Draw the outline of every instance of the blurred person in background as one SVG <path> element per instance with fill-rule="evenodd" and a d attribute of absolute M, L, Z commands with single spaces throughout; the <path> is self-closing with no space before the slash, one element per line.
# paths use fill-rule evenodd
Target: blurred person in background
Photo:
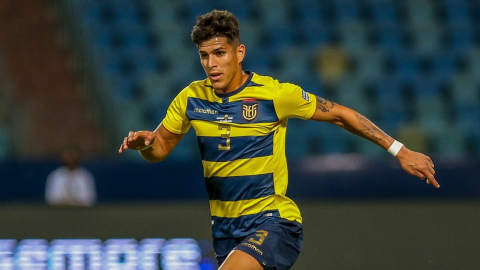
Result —
<path fill-rule="evenodd" d="M 335 44 L 333 45 L 325 46 L 320 48 L 317 53 L 316 62 L 316 68 L 318 72 L 318 75 L 325 84 L 329 87 L 333 87 L 337 86 L 341 79 L 344 74 L 348 71 L 349 65 L 348 58 L 341 46 Z"/>
<path fill-rule="evenodd" d="M 95 184 L 93 174 L 80 165 L 81 157 L 81 150 L 76 144 L 65 148 L 61 154 L 61 161 L 63 165 L 50 173 L 47 178 L 45 194 L 46 201 L 49 205 L 62 206 L 91 206 L 95 204 L 97 197 Z"/>
<path fill-rule="evenodd" d="M 298 207 L 286 194 L 288 182 L 288 172 L 285 154 L 285 138 L 288 118 L 298 118 L 333 123 L 382 147 L 397 158 L 402 168 L 408 173 L 416 176 L 437 188 L 441 187 L 434 178 L 434 164 L 428 156 L 410 150 L 381 130 L 358 112 L 307 92 L 298 86 L 287 83 L 281 83 L 270 77 L 243 70 L 242 63 L 247 50 L 240 40 L 238 21 L 231 12 L 215 10 L 197 18 L 197 22 L 192 31 L 192 40 L 197 45 L 201 64 L 209 78 L 193 82 L 179 93 L 168 108 L 166 116 L 155 131 L 131 131 L 120 146 L 119 154 L 129 149 L 138 150 L 143 158 L 150 162 L 161 162 L 168 156 L 192 125 L 195 129 L 202 157 L 205 179 L 210 201 L 214 251 L 221 270 L 283 270 L 290 269 L 298 257 L 303 243 L 302 219 Z"/>

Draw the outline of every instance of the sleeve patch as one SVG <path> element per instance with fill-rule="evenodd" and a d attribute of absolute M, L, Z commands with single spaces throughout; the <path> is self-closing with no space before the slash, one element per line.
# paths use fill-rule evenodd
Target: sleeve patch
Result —
<path fill-rule="evenodd" d="M 302 98 L 308 102 L 310 102 L 310 99 L 308 93 L 302 89 Z"/>

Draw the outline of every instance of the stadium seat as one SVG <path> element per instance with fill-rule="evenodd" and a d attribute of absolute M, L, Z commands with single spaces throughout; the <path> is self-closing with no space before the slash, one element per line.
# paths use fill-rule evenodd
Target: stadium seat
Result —
<path fill-rule="evenodd" d="M 458 75 L 453 78 L 452 85 L 452 93 L 453 103 L 455 107 L 456 121 L 462 130 L 466 131 L 469 130 L 480 130 L 480 93 L 478 83 L 476 83 L 472 77 L 465 75 Z"/>
<path fill-rule="evenodd" d="M 459 57 L 455 52 L 447 50 L 443 50 L 443 51 L 434 55 L 433 61 L 432 72 L 434 77 L 438 80 L 443 83 L 447 83 L 451 81 L 457 70 L 457 66 L 459 61 Z"/>
<path fill-rule="evenodd" d="M 163 64 L 166 60 L 159 56 L 157 51 L 149 49 L 144 49 L 140 48 L 136 50 L 132 50 L 126 53 L 131 60 L 133 66 L 134 72 L 136 77 L 140 76 L 146 73 L 159 71 Z"/>
<path fill-rule="evenodd" d="M 143 74 L 140 79 L 139 77 L 140 84 L 144 90 L 145 98 L 149 103 L 156 103 L 163 104 L 170 103 L 175 96 L 174 92 L 178 92 L 182 89 L 173 90 L 176 86 L 174 81 L 167 74 L 158 72 L 151 72 Z"/>
<path fill-rule="evenodd" d="M 302 25 L 307 25 L 310 23 L 314 23 L 316 22 L 322 24 L 326 24 L 327 22 L 325 15 L 324 1 L 310 0 L 299 0 L 295 1 L 296 7 L 298 14 L 298 19 Z"/>
<path fill-rule="evenodd" d="M 128 134 L 129 131 L 134 130 L 148 130 L 153 128 L 149 124 L 144 121 L 143 115 L 143 111 L 138 109 L 142 107 L 143 101 L 138 101 L 130 100 L 132 101 L 122 103 L 121 106 L 122 109 L 118 111 L 116 115 L 118 122 L 117 120 L 118 125 L 117 126 L 118 134 Z"/>
<path fill-rule="evenodd" d="M 383 148 L 368 140 L 361 138 L 354 138 L 356 142 L 358 152 L 360 152 L 364 157 L 369 158 L 373 158 L 377 159 L 387 157 L 386 152 Z"/>
<path fill-rule="evenodd" d="M 243 64 L 244 69 L 255 72 L 255 73 L 263 75 L 270 74 L 273 65 L 272 62 L 276 55 L 272 51 L 266 50 L 262 50 L 262 48 L 254 47 L 246 50 L 246 55 Z"/>
<path fill-rule="evenodd" d="M 335 36 L 331 28 L 331 26 L 321 21 L 315 20 L 306 20 L 303 21 L 299 31 L 301 39 L 302 39 L 303 43 L 311 48 L 317 49 L 328 44 L 334 40 L 335 40 Z"/>
<path fill-rule="evenodd" d="M 412 25 L 411 27 L 411 31 L 414 42 L 414 47 L 417 53 L 421 55 L 431 55 L 439 52 L 442 48 L 442 32 L 441 28 L 437 23 L 433 22 L 427 22 L 422 24 Z"/>
<path fill-rule="evenodd" d="M 466 145 L 466 141 L 463 132 L 454 124 L 448 124 L 442 132 L 437 134 L 434 139 L 435 145 L 435 152 L 440 156 L 445 159 L 457 159 L 461 158 L 465 155 Z"/>
<path fill-rule="evenodd" d="M 337 19 L 341 24 L 348 22 L 350 22 L 359 21 L 360 13 L 360 12 L 359 8 L 357 4 L 358 2 L 354 0 L 336 0 L 334 6 Z"/>
<path fill-rule="evenodd" d="M 382 77 L 384 72 L 384 67 L 386 60 L 381 50 L 375 50 L 369 47 L 354 53 L 349 54 L 353 58 L 356 64 L 356 67 L 354 72 L 356 76 L 358 76 L 362 82 L 366 83 L 370 83 L 376 81 Z"/>
<path fill-rule="evenodd" d="M 131 101 L 139 101 L 143 100 L 143 94 L 144 96 L 143 90 L 139 84 L 134 77 L 122 76 L 117 76 L 109 78 L 108 83 L 108 90 L 113 102 L 121 104 L 127 103 Z"/>
<path fill-rule="evenodd" d="M 289 119 L 287 127 L 287 139 L 290 143 L 286 144 L 286 152 L 288 157 L 292 157 L 297 158 L 306 156 L 309 152 L 309 142 L 306 138 L 305 126 L 309 124 L 305 121 L 298 119 Z"/>
<path fill-rule="evenodd" d="M 400 83 L 395 77 L 390 76 L 380 79 L 377 83 L 375 89 L 378 102 L 379 113 L 381 122 L 378 124 L 388 130 L 394 129 L 406 121 L 406 109 Z"/>
<path fill-rule="evenodd" d="M 262 46 L 265 42 L 266 37 L 264 32 L 265 32 L 263 28 L 257 26 L 259 25 L 251 21 L 246 21 L 244 22 L 240 22 L 240 34 L 241 42 L 246 46 L 247 54 L 249 53 L 249 49 L 251 48 L 253 49 Z"/>
<path fill-rule="evenodd" d="M 190 36 L 185 26 L 181 23 L 177 21 L 166 23 L 162 23 L 161 25 L 153 24 L 152 30 L 156 36 L 158 40 L 157 45 L 157 49 L 161 53 L 167 57 L 174 54 L 178 51 L 185 49 L 190 45 L 191 49 L 194 45 L 190 40 Z"/>
<path fill-rule="evenodd" d="M 307 74 L 298 79 L 298 83 L 296 79 L 292 79 L 292 83 L 294 83 L 298 85 L 303 89 L 308 92 L 310 93 L 318 96 L 327 98 L 329 97 L 326 97 L 324 91 L 323 86 L 318 75 L 314 74 L 311 74 L 307 75 Z"/>
<path fill-rule="evenodd" d="M 447 127 L 447 123 L 446 110 L 445 105 L 441 98 L 437 96 L 431 96 L 427 97 L 417 97 L 416 108 L 418 114 L 418 118 L 419 122 L 424 128 L 427 132 L 436 135 L 440 135 L 442 130 L 443 130 Z"/>
<path fill-rule="evenodd" d="M 392 58 L 389 60 L 393 63 L 395 76 L 403 81 L 410 82 L 414 81 L 419 74 L 419 61 L 417 57 L 413 51 L 409 50 L 399 50 L 394 53 L 388 55 Z"/>
<path fill-rule="evenodd" d="M 251 21 L 253 19 L 253 15 L 251 9 L 251 7 L 253 4 L 251 0 L 237 1 L 229 1 L 217 0 L 215 3 L 215 8 L 225 10 L 227 10 L 233 13 L 238 19 L 241 25 L 244 23 Z"/>
<path fill-rule="evenodd" d="M 441 96 L 441 85 L 437 78 L 433 76 L 429 76 L 426 75 L 422 76 L 417 76 L 415 79 L 414 83 L 414 87 L 415 93 L 418 98 L 427 99 L 431 97 L 434 98 L 440 98 Z"/>
<path fill-rule="evenodd" d="M 110 3 L 114 18 L 114 24 L 120 27 L 128 27 L 137 26 L 142 24 L 142 17 L 140 13 L 140 3 L 135 3 L 134 1 L 126 0 L 121 0 L 119 1 L 110 1 Z"/>
<path fill-rule="evenodd" d="M 126 27 L 122 28 L 121 32 L 119 31 L 122 36 L 123 41 L 121 50 L 126 51 L 132 51 L 149 49 L 152 45 L 152 41 L 153 37 L 146 27 L 133 26 L 131 27 Z"/>
<path fill-rule="evenodd" d="M 267 37 L 269 49 L 278 52 L 278 51 L 289 47 L 295 45 L 297 38 L 297 33 L 293 26 L 287 23 L 278 23 L 277 25 L 271 26 L 265 28 L 265 33 Z"/>
<path fill-rule="evenodd" d="M 357 77 L 348 75 L 343 77 L 338 86 L 337 99 L 339 104 L 347 106 L 359 112 L 367 117 L 372 117 L 373 108 L 377 105 L 370 100 L 367 100 L 364 90 L 365 85 L 362 85 L 360 79 Z"/>
<path fill-rule="evenodd" d="M 435 21 L 435 10 L 433 1 L 428 1 L 407 0 L 405 3 L 406 11 L 408 14 L 408 21 L 412 28 L 418 25 L 421 25 Z"/>
<path fill-rule="evenodd" d="M 309 50 L 305 48 L 301 47 L 292 47 L 285 47 L 279 51 L 279 55 L 278 68 L 283 76 L 286 76 L 296 78 L 300 78 L 309 74 L 312 73 L 312 69 L 313 63 L 312 59 L 313 53 Z"/>
<path fill-rule="evenodd" d="M 398 19 L 396 7 L 394 3 L 394 1 L 388 0 L 379 0 L 375 1 L 370 1 L 370 6 L 371 12 L 373 16 L 374 22 L 377 24 L 393 24 L 398 23 Z"/>
<path fill-rule="evenodd" d="M 349 140 L 354 136 L 345 130 L 336 126 L 330 124 L 326 124 L 316 123 L 313 122 L 308 124 L 312 125 L 311 126 L 311 134 L 309 144 L 320 144 L 320 152 L 312 154 L 325 154 L 344 153 L 348 153 L 350 150 Z"/>
<path fill-rule="evenodd" d="M 480 93 L 478 85 L 475 81 L 473 77 L 464 74 L 462 75 L 457 75 L 452 78 L 452 93 L 453 99 L 455 106 L 460 107 L 464 104 L 475 104 L 480 102 Z"/>
<path fill-rule="evenodd" d="M 466 20 L 455 20 L 449 24 L 448 33 L 450 37 L 450 48 L 455 51 L 460 53 L 464 53 L 473 47 L 474 43 L 474 35 L 472 26 L 469 21 L 465 19 Z"/>
<path fill-rule="evenodd" d="M 258 0 L 254 2 L 255 6 L 260 15 L 261 21 L 259 21 L 267 27 L 273 28 L 279 24 L 288 24 L 290 21 L 290 14 L 291 16 L 290 9 L 291 11 L 290 5 L 290 1 L 284 0 Z"/>
<path fill-rule="evenodd" d="M 345 49 L 347 53 L 360 54 L 367 49 L 368 45 L 368 35 L 369 37 L 368 29 L 363 23 L 356 21 L 344 21 L 338 25 L 339 29 L 340 37 L 342 44 L 341 46 Z"/>
<path fill-rule="evenodd" d="M 214 5 L 209 1 L 184 0 L 182 1 L 184 4 L 183 9 L 185 9 L 186 13 L 183 19 L 184 20 L 190 25 L 193 27 L 195 23 L 196 19 L 196 17 L 204 14 L 214 9 Z"/>
<path fill-rule="evenodd" d="M 449 22 L 454 22 L 458 20 L 465 20 L 470 21 L 471 19 L 470 12 L 470 8 L 469 1 L 467 0 L 445 0 L 445 11 L 447 15 Z"/>
<path fill-rule="evenodd" d="M 195 132 L 192 127 L 175 148 L 169 156 L 169 160 L 185 161 L 186 160 L 199 159 L 200 155 L 195 134 Z"/>
<path fill-rule="evenodd" d="M 150 17 L 149 23 L 154 26 L 159 26 L 170 23 L 175 22 L 179 16 L 178 14 L 180 9 L 180 5 L 181 1 L 159 0 L 147 0 L 145 4 L 149 11 Z"/>
<path fill-rule="evenodd" d="M 403 30 L 400 25 L 392 23 L 387 23 L 383 24 L 378 24 L 374 26 L 373 30 L 373 36 L 376 36 L 378 40 L 378 47 L 386 53 L 389 54 L 395 54 L 405 49 L 404 35 Z"/>
<path fill-rule="evenodd" d="M 473 47 L 470 49 L 465 53 L 466 71 L 477 82 L 480 82 L 480 49 L 477 45 L 477 47 Z"/>

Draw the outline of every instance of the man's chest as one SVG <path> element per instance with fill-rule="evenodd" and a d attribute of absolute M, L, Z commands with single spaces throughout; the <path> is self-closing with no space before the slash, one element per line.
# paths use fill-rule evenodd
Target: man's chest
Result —
<path fill-rule="evenodd" d="M 278 118 L 275 109 L 274 104 L 272 100 L 262 100 L 251 98 L 234 101 L 220 102 L 213 102 L 201 99 L 193 98 L 189 98 L 186 110 L 186 115 L 193 125 L 195 121 L 211 122 L 213 123 L 227 125 L 245 125 L 246 128 L 249 125 L 267 124 L 271 123 L 278 122 Z"/>

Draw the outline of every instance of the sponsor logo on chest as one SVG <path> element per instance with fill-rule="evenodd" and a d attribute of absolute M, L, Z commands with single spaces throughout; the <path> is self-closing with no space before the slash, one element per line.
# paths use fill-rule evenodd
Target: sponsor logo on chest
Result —
<path fill-rule="evenodd" d="M 203 114 L 218 114 L 218 111 L 216 110 L 208 109 L 198 108 L 194 108 L 194 112 L 200 113 Z"/>

